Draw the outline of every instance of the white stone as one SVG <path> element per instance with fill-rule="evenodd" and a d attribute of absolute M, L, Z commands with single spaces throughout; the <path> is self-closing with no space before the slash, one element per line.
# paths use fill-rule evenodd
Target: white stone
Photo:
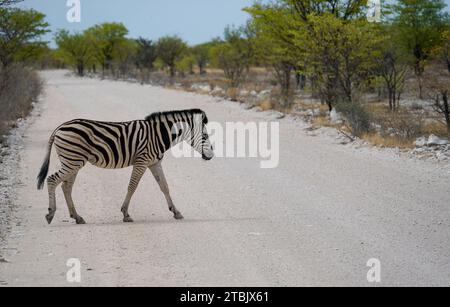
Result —
<path fill-rule="evenodd" d="M 258 95 L 259 98 L 264 98 L 268 97 L 271 93 L 271 91 L 269 90 L 263 90 L 265 91 L 261 91 Z"/>
<path fill-rule="evenodd" d="M 334 109 L 330 112 L 330 119 L 332 123 L 338 123 L 342 122 L 342 119 L 340 114 Z"/>
<path fill-rule="evenodd" d="M 434 146 L 445 145 L 449 144 L 449 141 L 442 139 L 434 135 L 430 135 L 428 139 L 427 144 L 429 146 Z"/>
<path fill-rule="evenodd" d="M 211 91 L 212 96 L 213 95 L 221 95 L 225 93 L 225 92 L 221 87 L 217 86 Z"/>
<path fill-rule="evenodd" d="M 426 145 L 427 143 L 427 141 L 425 137 L 421 137 L 417 139 L 414 143 L 415 146 L 418 147 L 422 147 Z"/>

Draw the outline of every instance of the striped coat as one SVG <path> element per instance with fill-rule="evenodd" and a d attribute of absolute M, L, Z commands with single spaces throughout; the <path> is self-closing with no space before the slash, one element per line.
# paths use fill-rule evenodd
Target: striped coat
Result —
<path fill-rule="evenodd" d="M 52 221 L 56 210 L 55 189 L 61 182 L 71 217 L 78 223 L 83 225 L 84 221 L 76 212 L 71 195 L 73 185 L 78 171 L 88 163 L 107 169 L 117 169 L 133 166 L 133 171 L 126 198 L 122 206 L 125 222 L 131 222 L 132 220 L 128 213 L 129 203 L 145 170 L 149 167 L 158 182 L 168 202 L 169 208 L 177 219 L 183 218 L 181 214 L 176 208 L 171 200 L 160 162 L 163 158 L 166 151 L 179 142 L 186 141 L 207 160 L 213 158 L 213 150 L 206 132 L 207 117 L 203 111 L 197 109 L 155 113 L 149 116 L 144 120 L 138 120 L 127 122 L 105 122 L 82 119 L 78 119 L 67 122 L 58 127 L 50 137 L 47 155 L 38 176 L 38 188 L 42 189 L 49 168 L 51 148 L 54 144 L 61 164 L 61 169 L 47 178 L 49 197 L 49 213 L 46 217 L 48 224 Z"/>

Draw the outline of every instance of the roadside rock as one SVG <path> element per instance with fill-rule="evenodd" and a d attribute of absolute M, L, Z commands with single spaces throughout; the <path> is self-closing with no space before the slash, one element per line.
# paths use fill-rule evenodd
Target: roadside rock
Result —
<path fill-rule="evenodd" d="M 424 146 L 427 145 L 427 139 L 425 137 L 421 137 L 419 138 L 415 141 L 414 145 L 419 148 Z"/>
<path fill-rule="evenodd" d="M 210 84 L 196 84 L 198 83 L 191 85 L 191 89 L 197 91 L 204 93 L 208 93 L 212 90 L 211 89 L 209 85 Z"/>
<path fill-rule="evenodd" d="M 445 162 L 450 160 L 450 143 L 448 140 L 442 139 L 434 135 L 430 135 L 428 138 L 424 137 L 418 138 L 414 143 L 416 148 L 411 151 L 410 155 L 419 159 L 426 160 L 434 160 L 440 162 Z"/>
<path fill-rule="evenodd" d="M 448 145 L 449 143 L 449 141 L 447 140 L 441 139 L 438 137 L 434 135 L 430 135 L 427 142 L 427 146 L 431 146 Z"/>
<path fill-rule="evenodd" d="M 260 99 L 264 99 L 269 97 L 271 93 L 271 90 L 265 90 L 261 91 L 258 95 L 259 100 Z"/>
<path fill-rule="evenodd" d="M 239 94 L 239 96 L 244 97 L 249 95 L 249 91 L 245 90 L 241 90 Z"/>
<path fill-rule="evenodd" d="M 342 118 L 340 114 L 334 109 L 330 112 L 330 118 L 331 122 L 337 124 L 342 123 Z"/>
<path fill-rule="evenodd" d="M 216 96 L 221 96 L 225 95 L 225 92 L 221 87 L 217 86 L 210 92 L 211 95 Z"/>
<path fill-rule="evenodd" d="M 285 114 L 281 112 L 275 111 L 266 111 L 266 112 L 268 116 L 269 117 L 274 120 L 276 120 L 283 119 L 285 116 Z"/>

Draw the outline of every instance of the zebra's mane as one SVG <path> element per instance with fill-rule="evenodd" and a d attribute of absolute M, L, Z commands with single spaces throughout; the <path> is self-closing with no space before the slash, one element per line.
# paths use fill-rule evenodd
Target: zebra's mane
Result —
<path fill-rule="evenodd" d="M 199 109 L 190 109 L 186 110 L 178 110 L 162 112 L 156 112 L 149 115 L 145 118 L 145 120 L 149 121 L 161 118 L 161 116 L 163 116 L 178 115 L 182 113 L 190 115 L 202 115 L 203 120 L 203 124 L 207 124 L 208 123 L 208 119 L 205 112 Z"/>

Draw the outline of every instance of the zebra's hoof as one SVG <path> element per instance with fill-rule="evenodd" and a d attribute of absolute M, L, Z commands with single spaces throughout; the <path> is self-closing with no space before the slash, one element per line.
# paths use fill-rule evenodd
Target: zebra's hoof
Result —
<path fill-rule="evenodd" d="M 86 223 L 82 217 L 78 216 L 76 219 L 76 224 L 83 225 L 81 224 L 86 224 Z"/>
<path fill-rule="evenodd" d="M 46 217 L 46 221 L 47 219 L 48 224 L 52 224 L 51 223 L 54 217 L 54 215 L 47 214 Z"/>
<path fill-rule="evenodd" d="M 174 218 L 178 220 L 180 220 L 184 219 L 183 215 L 179 212 L 177 212 L 174 214 Z"/>
<path fill-rule="evenodd" d="M 132 218 L 128 216 L 129 217 L 124 217 L 123 222 L 128 223 L 133 223 L 134 222 Z"/>

